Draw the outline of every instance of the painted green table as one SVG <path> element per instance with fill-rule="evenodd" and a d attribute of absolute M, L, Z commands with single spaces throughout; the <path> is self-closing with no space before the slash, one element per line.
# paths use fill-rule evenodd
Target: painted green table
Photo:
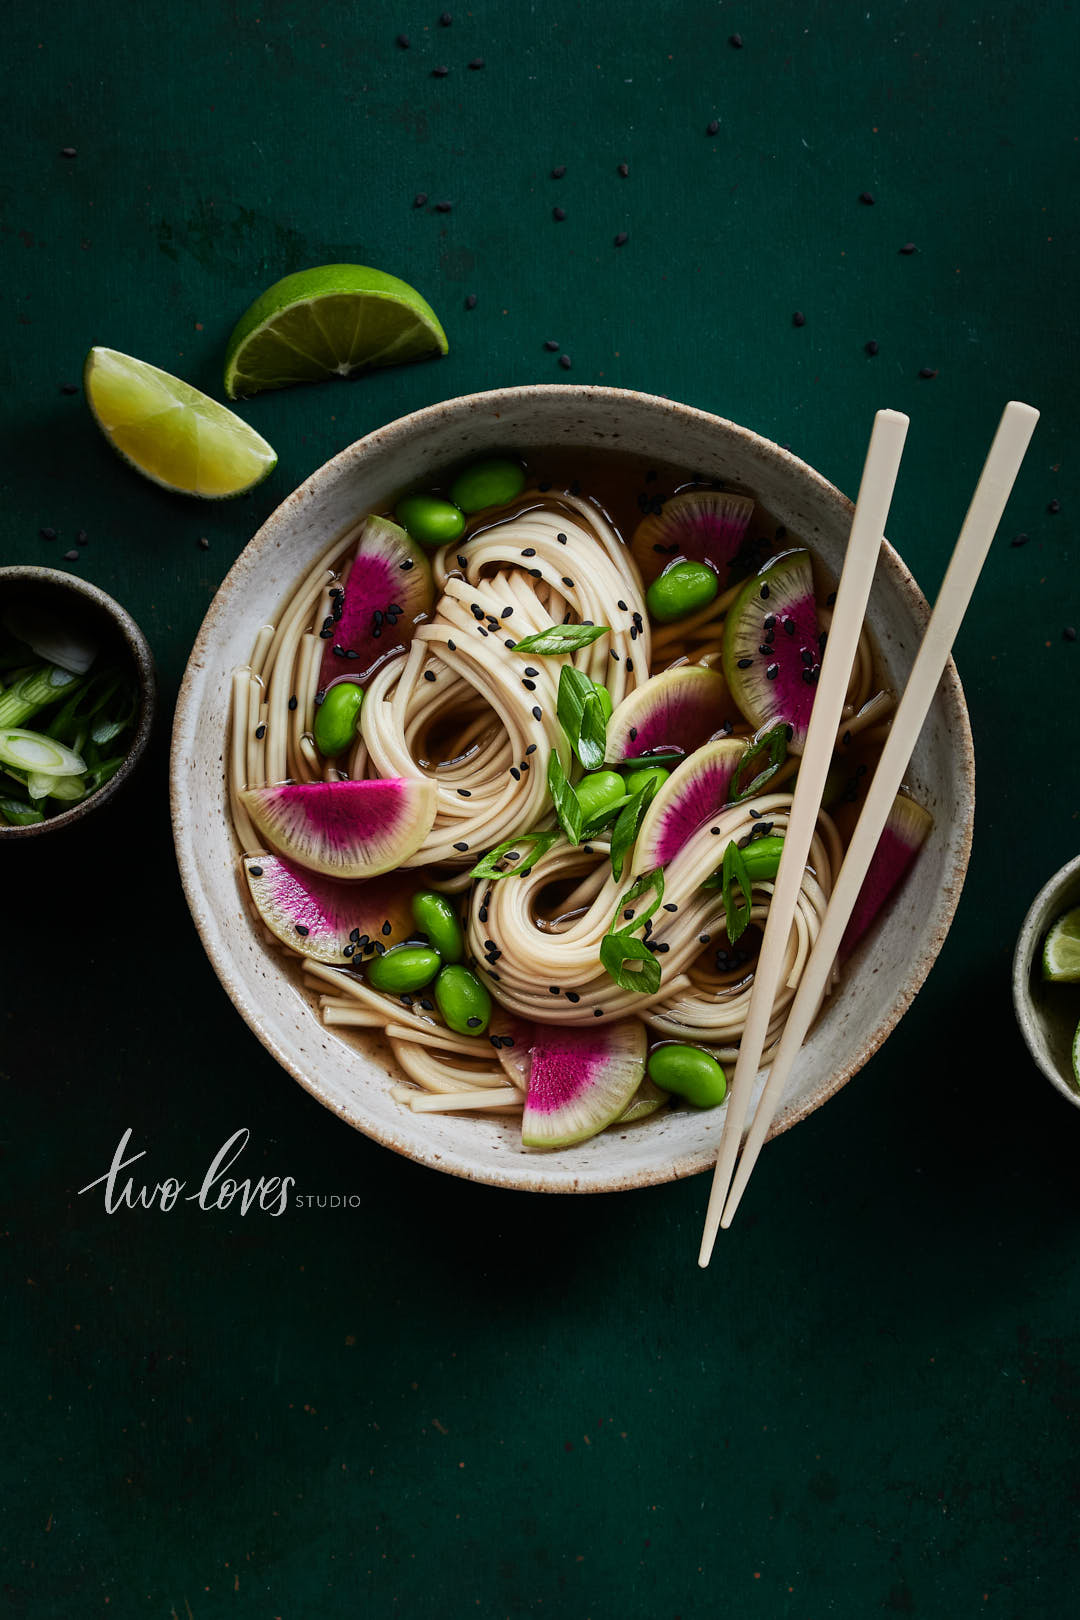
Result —
<path fill-rule="evenodd" d="M 1064 0 L 968 7 L 807 3 L 479 4 L 440 27 L 435 7 L 266 0 L 95 8 L 44 1 L 10 8 L 3 65 L 9 120 L 3 158 L 3 560 L 67 565 L 123 599 L 150 635 L 161 668 L 163 719 L 144 778 L 108 822 L 5 852 L 2 1003 L 5 1490 L 0 1498 L 3 1613 L 39 1617 L 592 1616 L 1063 1616 L 1075 1601 L 1080 1393 L 1080 1119 L 1027 1062 L 1009 1008 L 1010 945 L 1034 889 L 1080 847 L 1077 741 L 1077 482 L 1077 10 Z M 445 1179 L 394 1157 L 336 1122 L 278 1069 L 233 1011 L 204 958 L 178 890 L 166 800 L 167 721 L 189 647 L 218 582 L 261 519 L 312 468 L 372 427 L 428 402 L 496 384 L 598 380 L 669 394 L 743 422 L 790 446 L 852 493 L 874 408 L 908 410 L 913 426 L 889 534 L 932 594 L 1003 401 L 1019 396 L 1045 413 L 957 652 L 977 739 L 980 800 L 974 856 L 958 919 L 926 988 L 885 1049 L 837 1100 L 766 1151 L 740 1218 L 706 1275 L 693 1265 L 707 1189 L 702 1180 L 619 1197 L 539 1201 Z M 253 400 L 242 412 L 281 452 L 278 472 L 252 498 L 217 507 L 166 496 L 122 467 L 95 433 L 78 388 L 83 351 L 104 342 L 217 389 L 226 333 L 257 290 L 288 270 L 337 259 L 374 263 L 416 282 L 444 316 L 452 352 L 440 363 Z M 225 1138 L 247 1125 L 246 1166 L 346 1204 L 263 1215 L 200 1210 L 105 1212 L 95 1180 L 127 1128 L 148 1177 L 199 1180 Z"/>

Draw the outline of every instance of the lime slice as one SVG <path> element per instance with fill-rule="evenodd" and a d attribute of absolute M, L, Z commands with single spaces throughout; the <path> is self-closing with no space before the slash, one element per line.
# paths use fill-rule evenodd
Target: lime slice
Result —
<path fill-rule="evenodd" d="M 84 389 L 95 420 L 115 450 L 141 473 L 167 489 L 207 498 L 236 496 L 256 485 L 272 471 L 278 459 L 271 446 L 233 412 L 176 377 L 134 357 L 106 348 L 91 348 L 84 367 Z"/>
<path fill-rule="evenodd" d="M 1055 922 L 1047 936 L 1043 950 L 1042 967 L 1043 979 L 1054 982 L 1080 982 L 1080 907 L 1074 907 Z"/>
<path fill-rule="evenodd" d="M 362 265 L 332 264 L 298 272 L 274 283 L 253 303 L 234 328 L 227 347 L 223 385 L 229 398 L 388 365 L 395 365 L 448 352 L 447 338 L 433 310 L 413 287 L 389 274 Z"/>

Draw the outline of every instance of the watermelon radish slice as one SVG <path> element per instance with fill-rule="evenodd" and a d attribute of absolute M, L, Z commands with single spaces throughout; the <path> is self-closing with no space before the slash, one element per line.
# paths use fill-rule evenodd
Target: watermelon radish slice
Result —
<path fill-rule="evenodd" d="M 242 791 L 240 797 L 253 823 L 274 850 L 311 871 L 339 878 L 365 878 L 386 872 L 404 863 L 419 847 L 434 823 L 438 793 L 433 781 L 406 779 L 374 779 L 288 784 Z"/>
<path fill-rule="evenodd" d="M 732 781 L 746 750 L 746 742 L 726 737 L 706 744 L 680 763 L 663 784 L 651 802 L 642 821 L 634 851 L 632 870 L 635 875 L 667 864 L 703 824 L 715 816 L 727 803 Z"/>
<path fill-rule="evenodd" d="M 793 728 L 788 750 L 802 753 L 820 669 L 821 648 L 810 558 L 806 550 L 792 550 L 773 559 L 765 568 L 748 580 L 733 604 L 725 622 L 722 655 L 724 670 L 732 695 L 746 719 L 758 730 L 784 722 Z"/>
<path fill-rule="evenodd" d="M 741 556 L 754 507 L 753 499 L 736 494 L 703 490 L 688 490 L 674 496 L 665 502 L 661 513 L 645 517 L 635 531 L 630 547 L 647 585 L 675 559 L 707 562 L 718 571 L 723 589 L 729 579 L 729 571 Z"/>
<path fill-rule="evenodd" d="M 317 874 L 276 856 L 261 854 L 244 857 L 243 867 L 254 906 L 267 928 L 285 945 L 319 961 L 342 965 L 354 956 L 359 960 L 370 942 L 389 946 L 410 937 L 411 925 L 410 894 L 397 877 L 379 877 L 364 883 L 348 882 Z"/>
<path fill-rule="evenodd" d="M 620 702 L 607 722 L 606 761 L 614 764 L 663 753 L 690 754 L 723 726 L 726 714 L 726 684 L 720 672 L 700 665 L 681 665 L 651 677 Z"/>
<path fill-rule="evenodd" d="M 335 594 L 332 613 L 319 629 L 325 643 L 318 684 L 324 689 L 344 674 L 363 681 L 389 657 L 401 652 L 411 639 L 416 622 L 430 613 L 435 597 L 430 564 L 421 547 L 396 524 L 374 515 L 366 521 L 345 579 L 343 593 Z"/>
<path fill-rule="evenodd" d="M 644 1078 L 647 1044 L 645 1025 L 631 1017 L 598 1028 L 536 1024 L 522 1125 L 522 1144 L 527 1147 L 552 1149 L 572 1145 L 594 1136 L 620 1116 L 629 1105 Z"/>
<path fill-rule="evenodd" d="M 840 945 L 839 956 L 843 959 L 852 951 L 880 912 L 909 869 L 933 825 L 932 816 L 915 801 L 900 793 L 894 800 Z"/>

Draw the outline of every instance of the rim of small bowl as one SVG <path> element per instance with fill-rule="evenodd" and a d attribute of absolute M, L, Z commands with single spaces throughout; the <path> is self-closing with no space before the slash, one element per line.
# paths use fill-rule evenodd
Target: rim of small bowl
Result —
<path fill-rule="evenodd" d="M 751 456 L 783 465 L 814 488 L 850 528 L 854 505 L 840 490 L 801 458 L 741 424 L 661 395 L 598 385 L 528 384 L 472 393 L 433 403 L 372 430 L 321 465 L 277 506 L 244 547 L 211 602 L 188 659 L 175 710 L 170 765 L 170 789 L 175 848 L 184 892 L 198 934 L 222 985 L 249 1027 L 279 1064 L 321 1104 L 367 1137 L 426 1167 L 482 1183 L 516 1190 L 554 1193 L 617 1192 L 670 1182 L 712 1169 L 716 1156 L 715 1144 L 627 1175 L 616 1172 L 581 1184 L 571 1175 L 537 1178 L 524 1160 L 508 1171 L 485 1171 L 443 1146 L 439 1152 L 328 1100 L 317 1084 L 267 1030 L 231 967 L 231 954 L 201 893 L 191 846 L 191 824 L 186 800 L 188 744 L 193 739 L 199 681 L 221 606 L 253 560 L 253 553 L 271 545 L 278 525 L 300 512 L 321 481 L 338 476 L 347 466 L 425 430 L 447 415 L 499 409 L 531 400 L 563 395 L 568 408 L 587 398 L 615 407 L 624 401 L 667 412 L 743 441 Z M 845 1062 L 836 1066 L 815 1090 L 777 1114 L 765 1140 L 781 1134 L 827 1102 L 861 1069 L 887 1039 L 918 993 L 943 945 L 956 910 L 970 858 L 974 813 L 974 751 L 969 716 L 957 668 L 950 656 L 938 689 L 956 713 L 957 822 L 963 821 L 935 930 L 898 988 L 886 1015 Z M 889 571 L 916 621 L 924 625 L 930 613 L 926 600 L 900 554 L 885 540 L 880 565 Z"/>
<path fill-rule="evenodd" d="M 115 797 L 132 775 L 147 747 L 156 713 L 157 683 L 152 650 L 142 630 L 124 607 L 101 588 L 79 577 L 57 569 L 33 565 L 0 566 L 0 591 L 6 583 L 21 581 L 42 585 L 79 596 L 106 614 L 118 629 L 132 658 L 139 685 L 139 718 L 134 738 L 123 762 L 109 781 L 85 799 L 37 824 L 19 827 L 0 826 L 0 840 L 33 837 L 55 832 L 69 826 L 101 808 Z"/>
<path fill-rule="evenodd" d="M 1030 982 L 1036 952 L 1048 927 L 1056 917 L 1057 898 L 1075 878 L 1080 882 L 1080 854 L 1057 871 L 1039 890 L 1026 914 L 1017 939 L 1012 966 L 1012 993 L 1016 1020 L 1032 1060 L 1051 1083 L 1075 1107 L 1080 1108 L 1080 1087 L 1062 1075 L 1033 1038 L 1031 1028 L 1037 1022 Z"/>

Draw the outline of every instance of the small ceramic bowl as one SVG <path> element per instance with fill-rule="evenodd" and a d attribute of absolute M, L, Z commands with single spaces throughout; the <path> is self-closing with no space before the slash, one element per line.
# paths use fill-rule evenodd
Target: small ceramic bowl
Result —
<path fill-rule="evenodd" d="M 325 1106 L 384 1145 L 442 1171 L 516 1189 L 557 1192 L 614 1191 L 666 1181 L 705 1170 L 714 1163 L 724 1110 L 670 1109 L 621 1131 L 607 1131 L 578 1147 L 540 1154 L 523 1151 L 517 1121 L 409 1112 L 393 1100 L 386 1061 L 323 1026 L 281 955 L 268 951 L 249 911 L 229 818 L 223 764 L 232 669 L 247 662 L 257 626 L 274 621 L 283 599 L 317 555 L 366 511 L 380 509 L 469 456 L 561 448 L 577 453 L 613 450 L 699 470 L 704 476 L 751 489 L 776 520 L 808 543 L 834 577 L 839 576 L 853 512 L 850 501 L 803 461 L 741 426 L 664 398 L 610 388 L 545 385 L 501 389 L 435 405 L 373 431 L 317 471 L 276 510 L 238 558 L 211 605 L 188 664 L 176 712 L 171 773 L 174 834 L 181 876 L 196 926 L 223 985 L 265 1047 Z M 956 670 L 948 664 L 907 775 L 912 791 L 934 818 L 933 829 L 901 891 L 866 944 L 860 947 L 798 1056 L 772 1134 L 785 1130 L 833 1096 L 885 1040 L 917 992 L 941 947 L 957 903 L 968 860 L 974 803 L 974 768 L 968 716 Z M 886 677 L 898 691 L 906 680 L 928 616 L 927 604 L 895 550 L 884 547 L 868 615 Z"/>
<path fill-rule="evenodd" d="M 61 623 L 66 615 L 84 623 L 103 643 L 129 658 L 139 682 L 140 702 L 135 736 L 121 766 L 107 783 L 85 799 L 39 823 L 23 827 L 0 825 L 0 842 L 55 833 L 92 814 L 114 799 L 134 772 L 146 748 L 156 711 L 156 681 L 152 652 L 141 630 L 124 608 L 104 591 L 79 577 L 58 570 L 32 566 L 0 567 L 0 616 L 17 600 L 43 607 Z"/>
<path fill-rule="evenodd" d="M 1013 998 L 1017 1021 L 1033 1060 L 1055 1087 L 1073 1105 L 1080 1108 L 1080 1089 L 1073 1076 L 1072 1047 L 1080 1015 L 1080 985 L 1047 983 L 1042 976 L 1041 966 L 1043 942 L 1052 924 L 1067 911 L 1080 905 L 1080 855 L 1057 872 L 1038 893 L 1022 925 L 1013 959 Z"/>

